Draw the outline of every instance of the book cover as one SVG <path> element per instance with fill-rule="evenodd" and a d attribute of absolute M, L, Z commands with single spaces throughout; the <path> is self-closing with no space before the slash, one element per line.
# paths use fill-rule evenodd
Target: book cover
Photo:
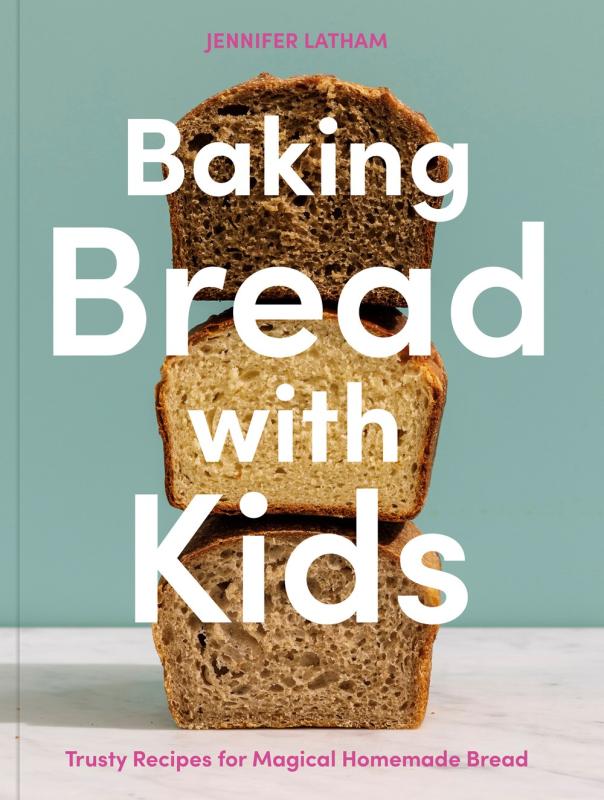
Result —
<path fill-rule="evenodd" d="M 363 797 L 375 791 L 412 797 L 598 798 L 603 796 L 602 419 L 600 218 L 602 213 L 601 3 L 456 1 L 286 4 L 274 2 L 20 0 L 4 5 L 2 33 L 5 280 L 0 318 L 5 346 L 3 504 L 1 796 L 6 798 Z"/>

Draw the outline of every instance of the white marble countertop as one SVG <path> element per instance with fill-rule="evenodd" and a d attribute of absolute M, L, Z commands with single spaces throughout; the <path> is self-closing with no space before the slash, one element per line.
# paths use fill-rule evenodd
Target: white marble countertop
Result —
<path fill-rule="evenodd" d="M 147 628 L 129 629 L 24 629 L 21 633 L 21 727 L 17 733 L 14 721 L 15 691 L 15 631 L 0 629 L 3 679 L 1 683 L 0 798 L 16 798 L 16 737 L 18 733 L 21 800 L 60 800 L 108 798 L 236 800 L 240 798 L 372 798 L 377 791 L 394 798 L 496 800 L 604 798 L 604 630 L 594 629 L 443 629 L 435 645 L 431 695 L 426 721 L 418 731 L 293 730 L 289 731 L 181 731 L 175 728 L 165 704 L 161 671 Z M 169 768 L 133 767 L 132 751 L 143 750 L 150 754 L 211 755 L 215 762 L 220 749 L 250 757 L 256 749 L 289 754 L 353 751 L 366 754 L 438 754 L 445 749 L 462 757 L 462 767 L 303 768 L 293 773 L 278 767 L 188 767 L 179 772 Z M 467 750 L 500 755 L 528 752 L 528 767 L 467 767 L 464 763 Z M 116 753 L 129 756 L 124 767 L 69 768 L 65 750 L 76 750 L 83 755 Z"/>

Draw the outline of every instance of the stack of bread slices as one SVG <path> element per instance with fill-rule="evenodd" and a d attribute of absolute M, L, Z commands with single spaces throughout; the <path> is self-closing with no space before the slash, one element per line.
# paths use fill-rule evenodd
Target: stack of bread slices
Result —
<path fill-rule="evenodd" d="M 188 355 L 166 357 L 156 395 L 157 415 L 164 446 L 167 496 L 172 505 L 184 510 L 196 494 L 220 494 L 216 511 L 181 555 L 182 562 L 233 622 L 208 624 L 199 620 L 165 580 L 160 581 L 158 619 L 152 634 L 163 665 L 168 702 L 177 725 L 187 728 L 303 727 L 410 728 L 419 726 L 426 712 L 435 626 L 417 623 L 403 614 L 396 598 L 415 593 L 426 606 L 440 603 L 438 591 L 414 584 L 400 571 L 399 554 L 406 542 L 421 534 L 411 521 L 424 506 L 446 393 L 446 374 L 438 353 L 416 358 L 405 352 L 379 359 L 362 356 L 343 339 L 336 313 L 330 309 L 348 278 L 367 267 L 382 266 L 402 271 L 430 267 L 435 225 L 416 214 L 412 206 L 425 200 L 436 206 L 440 200 L 426 198 L 411 181 L 411 160 L 420 147 L 437 139 L 424 117 L 399 102 L 387 89 L 369 88 L 322 75 L 280 79 L 265 74 L 203 102 L 178 122 L 185 179 L 180 190 L 169 196 L 175 268 L 188 269 L 190 277 L 207 265 L 227 268 L 224 290 L 205 290 L 197 300 L 233 299 L 241 283 L 256 270 L 273 266 L 293 267 L 308 275 L 319 289 L 326 308 L 322 320 L 302 323 L 318 338 L 312 348 L 288 359 L 257 355 L 240 340 L 230 310 L 190 332 Z M 296 612 L 285 593 L 284 568 L 295 545 L 315 533 L 335 533 L 355 539 L 355 489 L 378 488 L 379 544 L 379 622 L 361 624 L 354 619 L 331 625 L 310 622 Z M 295 167 L 310 185 L 319 186 L 319 147 L 326 139 L 335 142 L 343 176 L 336 195 L 299 196 L 285 185 L 278 196 L 264 195 L 261 168 L 264 115 L 279 115 L 282 142 L 311 142 Z M 213 141 L 250 144 L 253 184 L 250 195 L 215 197 L 201 193 L 193 177 L 193 161 L 199 148 Z M 228 436 L 219 461 L 205 460 L 193 422 L 196 414 L 211 437 L 223 409 L 235 409 L 244 432 L 256 408 L 271 412 L 252 461 L 240 461 Z M 347 460 L 347 385 L 362 385 L 362 409 L 386 409 L 396 421 L 397 461 L 383 460 L 384 435 L 379 425 L 369 422 L 362 431 L 362 461 Z M 385 194 L 383 161 L 376 157 L 367 163 L 365 196 L 351 196 L 345 168 L 350 142 L 371 143 L 390 142 L 401 156 L 401 194 Z M 265 623 L 242 623 L 242 542 L 249 535 L 263 535 L 265 543 Z M 318 601 L 335 604 L 349 595 L 356 579 L 350 564 L 338 555 L 318 558 L 309 569 L 308 586 Z M 396 307 L 401 297 L 387 288 L 368 295 L 363 324 L 375 335 L 391 336 L 406 320 Z M 329 408 L 339 412 L 331 424 L 325 461 L 312 460 L 310 436 L 302 418 L 314 392 L 326 392 Z M 294 411 L 292 460 L 277 460 L 277 411 Z M 268 514 L 253 521 L 240 514 L 240 498 L 253 490 L 268 500 Z M 262 325 L 271 336 L 287 336 L 301 327 L 299 322 L 277 320 Z M 230 179 L 227 159 L 214 159 L 210 171 L 216 182 Z M 316 123 L 325 116 L 337 119 L 337 132 L 329 138 L 320 133 Z M 446 179 L 447 161 L 437 158 L 428 170 L 436 181 Z M 278 287 L 261 298 L 289 300 Z M 423 562 L 437 569 L 440 561 L 433 553 Z"/>

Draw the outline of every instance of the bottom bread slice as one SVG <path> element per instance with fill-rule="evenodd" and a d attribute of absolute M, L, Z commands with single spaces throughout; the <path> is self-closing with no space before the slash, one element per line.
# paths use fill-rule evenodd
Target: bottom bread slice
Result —
<path fill-rule="evenodd" d="M 159 585 L 158 621 L 153 627 L 154 641 L 164 669 L 165 688 L 171 713 L 179 727 L 197 729 L 271 727 L 416 728 L 424 719 L 429 689 L 432 647 L 438 626 L 420 624 L 408 618 L 399 608 L 397 595 L 417 594 L 424 605 L 439 605 L 439 591 L 412 583 L 400 572 L 399 553 L 405 543 L 420 533 L 413 524 L 381 526 L 379 552 L 379 618 L 377 623 L 358 623 L 355 618 L 331 626 L 308 621 L 294 610 L 285 592 L 284 572 L 287 560 L 298 543 L 315 532 L 338 533 L 354 538 L 354 528 L 341 520 L 276 519 L 253 522 L 240 518 L 215 518 L 202 530 L 180 560 L 234 622 L 206 624 L 199 620 L 163 578 Z M 242 536 L 259 534 L 265 537 L 265 623 L 241 623 L 242 593 Z M 354 587 L 354 573 L 349 563 L 337 555 L 325 555 L 316 560 L 309 569 L 308 587 L 316 598 L 326 603 L 340 602 Z M 424 564 L 438 570 L 440 562 L 435 553 L 424 556 Z"/>

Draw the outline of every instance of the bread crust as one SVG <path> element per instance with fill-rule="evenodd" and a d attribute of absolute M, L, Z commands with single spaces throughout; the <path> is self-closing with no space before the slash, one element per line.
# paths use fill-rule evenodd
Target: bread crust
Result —
<path fill-rule="evenodd" d="M 241 83 L 218 92 L 200 103 L 184 115 L 177 124 L 180 130 L 186 131 L 190 123 L 195 121 L 200 112 L 212 110 L 234 99 L 243 91 L 247 92 L 256 90 L 280 92 L 286 89 L 307 88 L 314 87 L 329 90 L 335 86 L 347 88 L 352 94 L 356 94 L 383 106 L 390 112 L 414 126 L 417 133 L 425 136 L 427 141 L 438 141 L 437 135 L 423 114 L 411 108 L 400 100 L 386 87 L 369 87 L 365 85 L 341 79 L 333 74 L 296 75 L 283 78 L 262 71 L 256 76 Z M 442 171 L 438 176 L 445 180 L 448 169 L 446 158 L 438 157 Z"/>
<path fill-rule="evenodd" d="M 407 349 L 399 352 L 399 362 L 404 363 L 410 359 L 420 365 L 432 389 L 434 403 L 428 425 L 423 457 L 418 463 L 419 489 L 415 505 L 410 513 L 405 515 L 379 511 L 379 521 L 398 523 L 413 518 L 419 514 L 425 503 L 429 487 L 432 469 L 447 392 L 447 376 L 443 361 L 433 344 L 431 356 L 410 356 Z M 174 470 L 170 450 L 167 417 L 163 401 L 163 392 L 171 362 L 181 356 L 167 356 L 162 364 L 159 381 L 155 388 L 156 413 L 159 432 L 163 443 L 166 497 L 172 506 L 182 509 L 186 507 L 174 494 Z M 407 318 L 395 309 L 376 307 L 366 307 L 361 314 L 366 327 L 377 336 L 393 335 L 403 327 Z M 344 518 L 355 517 L 356 509 L 346 506 L 320 506 L 292 501 L 286 505 L 271 505 L 269 510 L 271 514 L 317 515 Z M 232 309 L 227 310 L 194 327 L 189 333 L 189 349 L 202 339 L 220 335 L 222 331 L 234 325 Z M 219 514 L 240 514 L 239 505 L 220 501 L 214 511 Z M 324 317 L 337 318 L 337 312 L 332 308 L 324 308 Z"/>
<path fill-rule="evenodd" d="M 370 87 L 340 79 L 333 75 L 325 74 L 301 75 L 282 78 L 263 71 L 257 76 L 220 92 L 201 102 L 176 123 L 182 138 L 176 155 L 182 155 L 185 140 L 193 133 L 196 120 L 200 114 L 210 115 L 218 108 L 235 100 L 243 94 L 256 91 L 264 93 L 315 89 L 324 90 L 328 93 L 336 88 L 347 90 L 351 95 L 368 100 L 399 121 L 401 125 L 414 130 L 416 135 L 426 143 L 437 142 L 439 138 L 423 114 L 412 109 L 400 100 L 386 87 Z M 188 243 L 187 233 L 182 223 L 187 217 L 184 198 L 180 190 L 167 195 L 172 233 L 172 249 L 173 267 L 188 269 L 190 279 L 197 271 L 195 260 Z M 415 241 L 422 254 L 413 268 L 431 268 L 436 223 L 420 217 L 415 221 L 421 229 Z M 227 288 L 223 290 L 208 287 L 196 295 L 196 300 L 225 300 L 234 299 L 234 293 Z M 398 303 L 395 292 L 385 287 L 373 291 L 367 299 L 372 302 L 390 305 Z M 448 176 L 449 166 L 446 158 L 439 156 L 432 177 L 438 182 L 444 182 Z M 284 288 L 276 286 L 267 290 L 264 296 L 270 300 L 291 299 L 291 292 Z M 431 198 L 431 205 L 435 208 L 442 206 L 442 197 Z M 322 293 L 328 299 L 335 300 L 335 296 Z M 169 172 L 164 164 L 163 171 L 165 178 Z"/>
<path fill-rule="evenodd" d="M 243 536 L 258 535 L 287 537 L 301 541 L 311 535 L 319 533 L 338 533 L 354 541 L 355 535 L 353 525 L 349 521 L 314 517 L 287 517 L 272 515 L 259 520 L 249 520 L 241 516 L 228 518 L 212 516 L 196 534 L 180 557 L 180 561 L 186 566 L 201 558 L 211 550 Z M 432 649 L 439 627 L 435 625 L 422 625 L 424 637 L 415 681 L 418 699 L 414 709 L 414 715 L 404 727 L 412 729 L 420 726 L 425 716 L 429 696 Z M 205 724 L 193 724 L 179 713 L 178 689 L 171 684 L 168 663 L 169 656 L 162 640 L 161 626 L 158 622 L 152 625 L 153 640 L 164 671 L 164 685 L 170 711 L 177 725 L 182 728 L 205 729 L 231 729 L 236 726 L 225 723 L 218 717 Z M 398 564 L 402 547 L 422 532 L 411 522 L 400 525 L 387 525 L 385 531 L 380 531 L 379 551 L 387 558 Z M 310 717 L 297 720 L 297 725 L 275 724 L 268 726 L 259 724 L 252 719 L 246 719 L 241 728 L 333 727 L 338 728 L 383 728 L 372 720 L 352 714 L 349 720 L 331 725 L 326 723 L 324 718 Z M 440 592 L 434 588 L 414 584 L 419 598 L 424 605 L 435 607 L 441 603 Z M 433 569 L 441 569 L 441 562 L 437 553 L 426 553 L 423 563 Z M 162 576 L 159 583 L 158 594 L 161 604 L 164 592 L 171 587 Z"/>

